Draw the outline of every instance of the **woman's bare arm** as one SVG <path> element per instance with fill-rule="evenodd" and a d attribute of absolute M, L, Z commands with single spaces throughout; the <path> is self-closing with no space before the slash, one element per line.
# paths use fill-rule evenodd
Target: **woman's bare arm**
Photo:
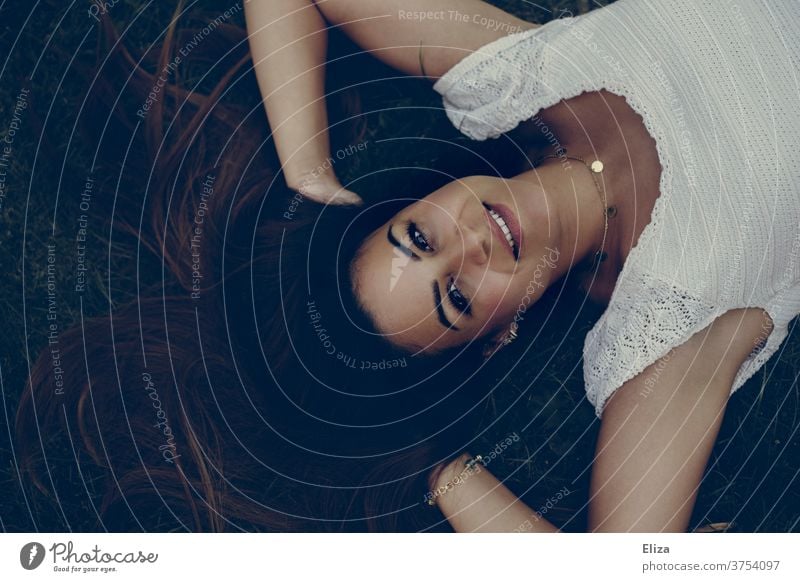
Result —
<path fill-rule="evenodd" d="M 442 492 L 434 497 L 438 506 L 456 532 L 558 532 L 557 528 L 524 503 L 506 487 L 483 466 L 477 463 L 471 470 L 465 471 L 465 462 L 470 458 L 469 454 L 464 454 L 444 468 L 433 485 L 432 492 Z"/>
<path fill-rule="evenodd" d="M 482 0 L 313 0 L 328 21 L 337 25 L 361 47 L 394 68 L 411 75 L 421 75 L 419 47 L 423 46 L 425 74 L 432 79 L 438 78 L 468 54 L 501 37 L 539 26 L 514 16 Z"/>
<path fill-rule="evenodd" d="M 327 161 L 331 155 L 324 92 L 327 33 L 325 21 L 311 0 L 251 0 L 244 4 L 246 21 L 256 76 L 287 184 L 291 188 L 321 202 L 358 203 L 361 199 L 353 193 L 342 189 Z"/>
<path fill-rule="evenodd" d="M 717 434 L 735 375 L 751 351 L 772 329 L 771 320 L 757 308 L 730 310 L 618 389 L 605 407 L 592 475 L 589 515 L 589 531 L 686 532 L 698 489 Z M 436 480 L 432 490 L 444 492 L 435 496 L 436 502 L 456 531 L 553 532 L 558 530 L 523 503 L 484 468 L 477 465 L 474 473 L 464 473 L 464 461 L 470 457 L 466 454 L 446 467 Z"/>
<path fill-rule="evenodd" d="M 250 0 L 244 4 L 246 21 L 257 80 L 287 183 L 290 187 L 322 202 L 358 203 L 362 200 L 355 194 L 342 189 L 327 161 L 330 157 L 328 122 L 324 97 L 327 21 L 340 27 L 357 43 L 376 57 L 406 73 L 420 75 L 420 45 L 423 49 L 424 71 L 431 79 L 438 78 L 465 56 L 497 38 L 536 26 L 479 0 Z"/>
<path fill-rule="evenodd" d="M 685 532 L 689 525 L 698 490 L 718 433 L 736 373 L 764 331 L 764 318 L 756 308 L 730 310 L 615 391 L 604 410 L 592 473 L 589 518 L 589 531 Z"/>

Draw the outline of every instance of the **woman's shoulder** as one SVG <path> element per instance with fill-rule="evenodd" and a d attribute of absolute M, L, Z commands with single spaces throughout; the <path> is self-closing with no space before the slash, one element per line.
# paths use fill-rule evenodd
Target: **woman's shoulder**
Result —
<path fill-rule="evenodd" d="M 441 94 L 447 115 L 457 129 L 472 139 L 483 140 L 496 137 L 515 128 L 520 122 L 530 119 L 539 111 L 561 100 L 546 77 L 546 55 L 548 48 L 559 35 L 566 34 L 568 21 L 578 17 L 569 16 L 501 37 L 471 52 L 443 75 L 433 86 L 434 90 Z"/>

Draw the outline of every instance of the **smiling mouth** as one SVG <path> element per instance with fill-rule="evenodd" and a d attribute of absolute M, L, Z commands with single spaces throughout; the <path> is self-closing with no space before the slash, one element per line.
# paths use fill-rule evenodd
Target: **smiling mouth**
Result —
<path fill-rule="evenodd" d="M 498 227 L 503 238 L 508 245 L 515 260 L 518 260 L 519 256 L 519 246 L 513 235 L 509 226 L 504 218 L 490 206 L 484 202 L 483 204 L 490 217 Z"/>

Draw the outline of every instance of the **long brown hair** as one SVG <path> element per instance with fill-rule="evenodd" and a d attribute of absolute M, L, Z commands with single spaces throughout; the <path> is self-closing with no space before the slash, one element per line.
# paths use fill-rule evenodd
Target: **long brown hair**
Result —
<path fill-rule="evenodd" d="M 415 358 L 378 339 L 348 288 L 347 266 L 364 235 L 395 207 L 379 204 L 366 210 L 322 207 L 303 200 L 287 215 L 286 208 L 296 200 L 279 175 L 279 164 L 260 105 L 244 30 L 224 21 L 190 55 L 194 65 L 224 72 L 209 89 L 183 87 L 172 66 L 178 50 L 198 31 L 177 26 L 180 4 L 161 44 L 139 59 L 126 47 L 108 18 L 103 18 L 102 66 L 86 75 L 92 86 L 85 129 L 105 167 L 118 175 L 98 185 L 96 209 L 137 252 L 149 251 L 151 271 L 137 265 L 136 294 L 130 302 L 60 334 L 60 377 L 56 376 L 50 351 L 44 350 L 34 365 L 17 413 L 17 431 L 22 469 L 40 491 L 56 493 L 54 451 L 71 451 L 84 479 L 95 466 L 102 470 L 96 493 L 98 526 L 109 530 L 282 531 L 326 531 L 447 529 L 439 513 L 422 504 L 431 471 L 467 447 L 483 397 L 470 389 L 469 374 L 460 361 L 474 357 L 472 347 L 431 358 Z M 357 101 L 348 93 L 336 104 L 344 115 L 357 110 Z M 244 104 L 230 102 L 231 92 L 254 96 Z M 354 123 L 355 140 L 364 127 Z"/>

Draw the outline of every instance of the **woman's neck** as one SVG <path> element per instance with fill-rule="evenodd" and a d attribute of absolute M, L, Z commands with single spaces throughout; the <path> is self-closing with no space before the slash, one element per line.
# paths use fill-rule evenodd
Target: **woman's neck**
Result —
<path fill-rule="evenodd" d="M 545 159 L 539 166 L 515 176 L 514 180 L 533 182 L 543 189 L 548 211 L 559 227 L 553 231 L 553 248 L 558 249 L 560 258 L 555 268 L 554 281 L 585 260 L 589 260 L 601 249 L 611 257 L 615 256 L 616 238 L 610 223 L 604 242 L 605 222 L 605 209 L 603 199 L 603 181 L 601 173 L 596 183 L 591 171 L 585 164 L 577 160 L 563 157 Z M 615 205 L 615 201 L 611 192 L 605 192 L 607 206 Z M 589 163 L 594 160 L 579 156 Z"/>

